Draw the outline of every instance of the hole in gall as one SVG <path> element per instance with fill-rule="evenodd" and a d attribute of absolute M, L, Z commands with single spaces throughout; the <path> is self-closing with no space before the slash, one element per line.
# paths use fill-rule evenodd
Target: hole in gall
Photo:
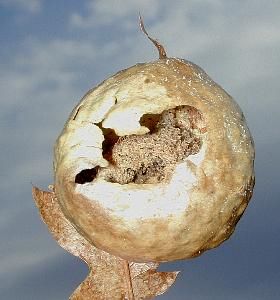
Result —
<path fill-rule="evenodd" d="M 98 166 L 90 169 L 87 169 L 83 170 L 76 175 L 75 179 L 75 183 L 82 184 L 84 184 L 88 182 L 92 182 L 95 178 L 98 172 L 99 167 Z"/>

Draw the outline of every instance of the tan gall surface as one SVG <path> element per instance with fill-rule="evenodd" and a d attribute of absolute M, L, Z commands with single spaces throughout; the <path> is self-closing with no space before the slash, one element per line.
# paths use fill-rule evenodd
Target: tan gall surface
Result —
<path fill-rule="evenodd" d="M 217 246 L 229 237 L 251 198 L 254 181 L 253 163 L 254 159 L 254 148 L 252 139 L 243 115 L 235 101 L 201 69 L 188 61 L 172 58 L 165 58 L 154 62 L 136 65 L 109 78 L 86 94 L 70 116 L 55 146 L 54 168 L 55 172 L 55 192 L 64 213 L 80 233 L 96 246 L 112 254 L 131 261 L 169 261 L 197 256 L 206 250 Z"/>

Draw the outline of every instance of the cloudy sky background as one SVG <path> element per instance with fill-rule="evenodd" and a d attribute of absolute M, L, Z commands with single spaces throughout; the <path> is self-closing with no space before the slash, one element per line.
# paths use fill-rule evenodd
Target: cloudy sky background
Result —
<path fill-rule="evenodd" d="M 52 181 L 52 147 L 71 110 L 86 91 L 107 77 L 122 69 L 139 62 L 151 61 L 157 58 L 156 50 L 140 32 L 137 23 L 139 10 L 144 17 L 147 30 L 164 44 L 169 56 L 181 57 L 192 61 L 201 66 L 208 74 L 235 98 L 243 110 L 256 144 L 256 185 L 253 198 L 233 237 L 218 248 L 207 252 L 197 259 L 161 265 L 161 270 L 182 270 L 181 274 L 173 287 L 158 299 L 233 300 L 275 300 L 280 298 L 280 243 L 279 150 L 280 140 L 279 127 L 280 105 L 279 93 L 280 45 L 280 0 L 235 1 L 215 0 L 154 0 L 86 1 L 0 0 L 0 105 L 0 138 L 1 142 L 0 171 L 1 204 L 0 215 L 0 299 L 16 300 L 21 299 L 59 300 L 66 299 L 87 274 L 86 265 L 60 248 L 53 239 L 39 217 L 31 196 L 31 183 L 45 189 Z"/>

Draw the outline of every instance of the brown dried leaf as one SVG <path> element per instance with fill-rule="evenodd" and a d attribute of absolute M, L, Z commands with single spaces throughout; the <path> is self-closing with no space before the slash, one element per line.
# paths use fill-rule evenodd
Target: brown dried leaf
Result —
<path fill-rule="evenodd" d="M 155 263 L 141 263 L 129 262 L 98 249 L 89 243 L 75 228 L 66 218 L 62 212 L 54 192 L 43 191 L 33 186 L 33 197 L 43 220 L 59 245 L 72 254 L 79 257 L 86 262 L 89 268 L 89 273 L 85 280 L 81 283 L 71 296 L 70 300 L 115 299 L 150 299 L 165 292 L 171 286 L 175 280 L 178 272 L 157 272 L 156 270 L 159 264 Z"/>
<path fill-rule="evenodd" d="M 155 296 L 162 294 L 172 285 L 176 278 L 179 272 L 157 272 L 156 270 L 159 264 L 155 264 L 152 267 L 150 262 L 145 264 L 141 264 L 145 271 L 134 277 L 131 272 L 133 291 L 136 299 L 151 299 Z M 132 262 L 130 265 L 133 270 L 134 266 Z M 143 298 L 143 294 L 145 297 Z"/>

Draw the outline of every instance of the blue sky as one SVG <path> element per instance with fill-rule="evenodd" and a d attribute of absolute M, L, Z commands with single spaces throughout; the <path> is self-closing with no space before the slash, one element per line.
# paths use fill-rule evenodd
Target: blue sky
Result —
<path fill-rule="evenodd" d="M 52 181 L 52 157 L 53 145 L 73 107 L 88 89 L 119 70 L 141 62 L 157 59 L 157 52 L 138 29 L 138 11 L 144 16 L 147 30 L 162 42 L 169 56 L 176 56 L 190 60 L 201 66 L 208 74 L 236 99 L 243 110 L 256 144 L 256 185 L 253 198 L 231 239 L 216 249 L 207 252 L 197 259 L 163 264 L 160 270 L 182 270 L 181 274 L 173 287 L 158 299 L 232 300 L 275 300 L 280 298 L 280 245 L 279 148 L 280 144 L 279 123 L 280 110 L 279 93 L 280 43 L 280 2 L 260 0 L 251 1 L 199 0 L 180 1 L 154 0 L 86 1 L 0 0 L 0 78 L 1 102 L 0 116 L 1 162 L 0 259 L 0 299 L 18 300 L 46 299 L 65 300 L 87 274 L 87 267 L 78 259 L 67 253 L 56 244 L 41 221 L 31 196 L 31 183 L 45 189 Z"/>

